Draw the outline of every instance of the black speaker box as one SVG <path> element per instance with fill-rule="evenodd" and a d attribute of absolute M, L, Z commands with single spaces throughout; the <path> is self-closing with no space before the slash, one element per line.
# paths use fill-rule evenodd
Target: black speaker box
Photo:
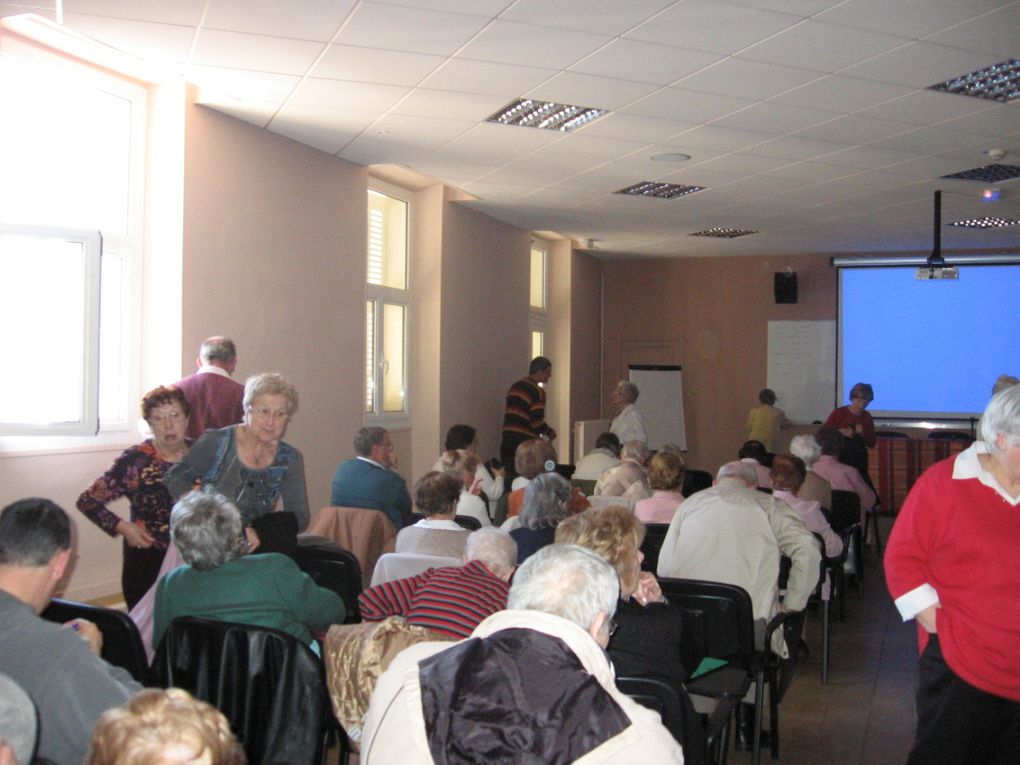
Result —
<path fill-rule="evenodd" d="M 778 304 L 793 304 L 797 303 L 798 297 L 798 291 L 797 274 L 794 272 L 779 272 L 774 274 L 774 288 L 775 302 Z"/>

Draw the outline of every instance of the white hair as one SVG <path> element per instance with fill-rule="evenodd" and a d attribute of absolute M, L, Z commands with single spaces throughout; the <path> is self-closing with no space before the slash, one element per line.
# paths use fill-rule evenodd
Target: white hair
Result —
<path fill-rule="evenodd" d="M 631 405 L 638 399 L 639 393 L 638 385 L 630 381 L 620 381 L 617 386 L 617 392 L 618 390 Z"/>
<path fill-rule="evenodd" d="M 990 452 L 1000 452 L 1001 448 L 998 443 L 998 435 L 1002 434 L 1005 438 L 1007 446 L 1020 446 L 1020 385 L 1015 385 L 1004 389 L 993 396 L 982 415 L 981 424 L 981 437 Z"/>
<path fill-rule="evenodd" d="M 623 444 L 621 450 L 621 458 L 633 460 L 642 463 L 648 458 L 649 451 L 644 442 L 633 440 Z"/>
<path fill-rule="evenodd" d="M 809 434 L 803 434 L 794 437 L 790 443 L 790 452 L 804 461 L 806 466 L 810 467 L 818 460 L 821 455 L 821 448 L 813 436 Z"/>
<path fill-rule="evenodd" d="M 536 610 L 562 617 L 588 631 L 600 613 L 605 614 L 607 619 L 614 615 L 620 594 L 620 581 L 617 572 L 603 557 L 588 549 L 575 545 L 553 544 L 543 548 L 528 558 L 515 574 L 508 598 L 508 608 Z"/>
<path fill-rule="evenodd" d="M 466 561 L 480 560 L 493 574 L 499 576 L 511 573 L 516 565 L 518 552 L 516 541 L 506 532 L 494 527 L 486 527 L 474 531 L 467 537 L 464 556 Z"/>
<path fill-rule="evenodd" d="M 720 467 L 717 473 L 717 481 L 727 478 L 735 478 L 750 486 L 757 485 L 758 478 L 756 470 L 751 464 L 740 461 L 735 461 L 726 463 Z"/>

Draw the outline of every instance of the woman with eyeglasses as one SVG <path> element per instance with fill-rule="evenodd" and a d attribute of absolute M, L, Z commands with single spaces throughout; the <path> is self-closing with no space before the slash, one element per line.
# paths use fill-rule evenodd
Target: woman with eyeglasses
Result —
<path fill-rule="evenodd" d="M 290 419 L 298 409 L 298 395 L 293 385 L 277 373 L 264 373 L 247 378 L 243 399 L 244 417 L 242 424 L 206 431 L 183 459 L 166 475 L 166 484 L 174 500 L 193 490 L 214 491 L 226 497 L 238 507 L 252 551 L 280 552 L 293 556 L 296 548 L 296 534 L 308 526 L 310 517 L 301 452 L 282 440 Z"/>
<path fill-rule="evenodd" d="M 146 393 L 141 402 L 142 415 L 152 432 L 152 437 L 125 450 L 107 471 L 79 496 L 76 505 L 87 518 L 112 537 L 121 536 L 123 541 L 122 589 L 128 608 L 132 608 L 155 582 L 170 540 L 170 517 L 173 501 L 164 482 L 165 473 L 182 460 L 189 449 L 185 434 L 191 409 L 182 392 L 177 388 L 160 386 Z M 122 496 L 129 500 L 129 515 L 127 520 L 109 509 L 108 505 Z"/>

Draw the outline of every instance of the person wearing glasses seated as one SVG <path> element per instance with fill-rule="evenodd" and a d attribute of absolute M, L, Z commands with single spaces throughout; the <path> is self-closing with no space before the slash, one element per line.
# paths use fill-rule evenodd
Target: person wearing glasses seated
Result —
<path fill-rule="evenodd" d="M 156 586 L 152 645 L 157 645 L 174 619 L 180 616 L 192 616 L 273 628 L 287 632 L 318 652 L 312 633 L 325 632 L 331 624 L 343 622 L 346 616 L 344 604 L 337 594 L 319 586 L 288 557 L 277 553 L 249 555 L 240 512 L 229 500 L 218 494 L 193 491 L 178 501 L 171 514 L 171 532 L 174 543 L 186 564 L 166 574 Z"/>
<path fill-rule="evenodd" d="M 297 533 L 307 527 L 310 520 L 302 453 L 283 440 L 288 424 L 298 408 L 298 395 L 293 385 L 277 373 L 264 373 L 247 378 L 244 394 L 244 421 L 237 425 L 206 431 L 184 458 L 167 473 L 166 483 L 172 497 L 178 499 L 192 490 L 214 491 L 232 501 L 239 511 L 253 550 L 295 554 Z"/>

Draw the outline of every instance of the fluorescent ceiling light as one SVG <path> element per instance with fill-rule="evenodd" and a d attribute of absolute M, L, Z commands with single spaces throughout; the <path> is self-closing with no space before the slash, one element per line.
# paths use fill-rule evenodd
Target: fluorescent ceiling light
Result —
<path fill-rule="evenodd" d="M 569 132 L 606 114 L 609 110 L 547 102 L 531 99 L 518 99 L 486 119 L 493 123 Z"/>
<path fill-rule="evenodd" d="M 944 82 L 931 86 L 930 89 L 988 99 L 1005 103 L 1020 97 L 1020 60 L 1009 59 L 992 66 L 953 78 Z"/>
<path fill-rule="evenodd" d="M 974 180 L 990 184 L 999 183 L 1020 177 L 1020 166 L 1000 164 L 989 165 L 943 176 L 943 178 L 951 179 Z"/>
<path fill-rule="evenodd" d="M 746 230 L 734 228 L 722 227 L 713 227 L 708 229 L 690 234 L 690 236 L 716 237 L 719 238 L 735 238 L 758 233 L 758 230 Z"/>
<path fill-rule="evenodd" d="M 985 216 L 980 218 L 969 219 L 948 223 L 949 226 L 968 228 L 985 229 L 1002 228 L 1017 225 L 1020 221 L 1006 218 Z"/>
<path fill-rule="evenodd" d="M 651 197 L 665 199 L 674 199 L 705 189 L 703 187 L 645 181 L 617 191 L 616 193 L 620 194 Z"/>

